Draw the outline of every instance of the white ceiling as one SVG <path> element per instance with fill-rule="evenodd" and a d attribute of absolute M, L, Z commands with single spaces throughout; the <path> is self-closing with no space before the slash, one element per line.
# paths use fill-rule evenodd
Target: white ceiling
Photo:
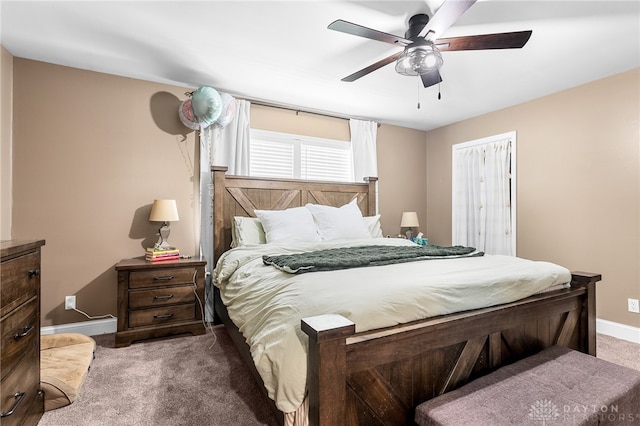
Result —
<path fill-rule="evenodd" d="M 434 14 L 443 0 L 409 1 L 112 1 L 1 1 L 1 43 L 13 56 L 123 76 L 195 88 L 206 85 L 237 96 L 318 112 L 367 119 L 411 128 L 427 130 L 506 107 L 640 66 L 640 4 L 638 0 L 610 1 L 480 0 L 440 37 L 527 30 L 534 30 L 531 39 L 523 49 L 443 52 L 441 100 L 437 100 L 438 85 L 423 89 L 418 78 L 398 75 L 391 64 L 349 84 L 340 79 L 401 49 L 395 46 L 326 29 L 333 20 L 342 19 L 403 37 L 409 17 L 417 13 Z"/>

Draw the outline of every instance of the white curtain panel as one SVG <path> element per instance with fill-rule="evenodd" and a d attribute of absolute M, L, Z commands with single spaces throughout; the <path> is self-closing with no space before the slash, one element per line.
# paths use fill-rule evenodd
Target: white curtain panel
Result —
<path fill-rule="evenodd" d="M 227 174 L 232 175 L 241 175 L 245 176 L 249 174 L 249 152 L 250 130 L 250 102 L 243 100 L 236 100 L 236 109 L 235 116 L 231 122 L 224 128 L 214 128 L 213 133 L 213 164 L 217 165 L 228 166 Z"/>
<path fill-rule="evenodd" d="M 481 187 L 482 181 L 481 173 L 483 158 L 483 147 L 471 147 L 455 151 L 456 159 L 456 167 L 454 177 L 456 181 L 454 197 L 454 206 L 456 219 L 454 223 L 456 239 L 452 243 L 461 245 L 475 247 L 483 251 L 484 245 L 481 238 L 482 230 L 482 210 L 483 204 Z"/>
<path fill-rule="evenodd" d="M 510 184 L 511 139 L 504 140 L 453 150 L 455 168 L 453 174 L 454 184 L 453 203 L 454 215 L 453 244 L 471 246 L 490 254 L 514 255 L 511 232 L 512 228 L 511 219 Z"/>
<path fill-rule="evenodd" d="M 349 120 L 351 139 L 352 158 L 353 160 L 354 182 L 362 182 L 365 177 L 378 177 L 376 144 L 377 134 L 377 123 L 372 121 L 366 121 L 354 119 Z"/>

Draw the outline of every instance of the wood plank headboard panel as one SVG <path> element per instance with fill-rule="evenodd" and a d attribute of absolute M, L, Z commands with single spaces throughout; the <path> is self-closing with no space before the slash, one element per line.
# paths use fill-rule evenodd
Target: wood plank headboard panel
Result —
<path fill-rule="evenodd" d="M 303 206 L 308 203 L 321 204 L 338 207 L 350 202 L 356 197 L 360 209 L 365 216 L 376 215 L 376 198 L 375 187 L 376 177 L 366 178 L 364 183 L 343 183 L 290 179 L 260 178 L 241 176 L 226 176 L 227 167 L 212 166 L 214 193 L 214 254 L 216 261 L 222 253 L 229 249 L 231 241 L 231 227 L 234 216 L 255 217 L 255 210 L 281 210 L 292 207 Z"/>

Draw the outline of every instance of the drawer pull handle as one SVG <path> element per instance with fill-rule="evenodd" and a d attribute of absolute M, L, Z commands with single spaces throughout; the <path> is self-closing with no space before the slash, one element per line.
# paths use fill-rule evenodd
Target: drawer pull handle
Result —
<path fill-rule="evenodd" d="M 172 280 L 174 277 L 170 275 L 168 276 L 154 276 L 153 279 L 157 281 L 165 281 Z"/>
<path fill-rule="evenodd" d="M 40 270 L 38 269 L 32 269 L 28 271 L 28 276 L 29 278 L 36 277 L 40 275 Z"/>
<path fill-rule="evenodd" d="M 172 317 L 173 315 L 173 313 L 170 313 L 166 314 L 159 314 L 154 315 L 154 319 L 167 319 Z"/>
<path fill-rule="evenodd" d="M 8 417 L 12 415 L 15 411 L 26 395 L 25 392 L 16 392 L 13 396 L 17 399 L 16 400 L 10 410 L 5 413 L 0 413 L 0 418 Z"/>
<path fill-rule="evenodd" d="M 172 294 L 168 294 L 170 295 L 166 295 L 160 296 L 158 295 L 154 296 L 154 299 L 160 299 L 164 300 L 173 298 L 175 296 Z"/>
<path fill-rule="evenodd" d="M 23 329 L 22 333 L 14 335 L 14 340 L 17 340 L 21 338 L 25 337 L 31 332 L 34 330 L 34 326 L 32 325 L 28 326 L 23 327 Z"/>

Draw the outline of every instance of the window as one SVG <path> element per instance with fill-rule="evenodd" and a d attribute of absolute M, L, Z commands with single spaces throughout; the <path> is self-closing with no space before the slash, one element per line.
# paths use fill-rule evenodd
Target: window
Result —
<path fill-rule="evenodd" d="M 353 166 L 350 142 L 260 130 L 252 129 L 249 147 L 249 176 L 292 178 L 349 182 L 353 181 Z"/>

